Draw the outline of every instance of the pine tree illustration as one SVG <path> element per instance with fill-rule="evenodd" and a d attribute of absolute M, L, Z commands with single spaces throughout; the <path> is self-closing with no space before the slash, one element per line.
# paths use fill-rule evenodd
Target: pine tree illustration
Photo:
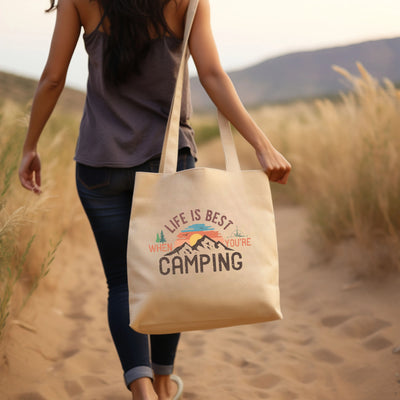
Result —
<path fill-rule="evenodd" d="M 160 243 L 160 237 L 158 233 L 157 234 L 156 243 Z"/>
<path fill-rule="evenodd" d="M 161 229 L 161 232 L 159 242 L 161 243 L 165 243 L 166 241 L 163 231 Z"/>

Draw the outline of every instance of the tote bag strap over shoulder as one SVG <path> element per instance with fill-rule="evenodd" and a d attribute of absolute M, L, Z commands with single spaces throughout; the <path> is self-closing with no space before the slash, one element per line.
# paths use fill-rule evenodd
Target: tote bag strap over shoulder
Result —
<path fill-rule="evenodd" d="M 190 0 L 186 16 L 185 30 L 184 35 L 182 49 L 182 55 L 175 89 L 165 134 L 160 164 L 159 173 L 175 173 L 177 168 L 177 162 L 179 138 L 179 132 L 182 96 L 184 73 L 189 55 L 188 46 L 189 37 L 197 8 L 199 0 Z M 240 166 L 235 145 L 233 139 L 230 123 L 220 111 L 218 111 L 218 119 L 220 134 L 225 156 L 226 171 L 240 171 Z"/>

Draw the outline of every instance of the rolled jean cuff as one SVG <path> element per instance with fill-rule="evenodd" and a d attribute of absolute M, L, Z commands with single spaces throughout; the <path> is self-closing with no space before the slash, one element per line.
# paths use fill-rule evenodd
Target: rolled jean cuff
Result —
<path fill-rule="evenodd" d="M 172 365 L 162 365 L 154 363 L 152 363 L 152 367 L 155 374 L 160 375 L 171 375 L 173 372 L 174 366 Z"/>
<path fill-rule="evenodd" d="M 153 370 L 149 367 L 147 366 L 139 366 L 131 369 L 124 373 L 124 375 L 125 383 L 129 390 L 129 385 L 134 381 L 140 378 L 147 377 L 153 380 L 154 378 Z"/>

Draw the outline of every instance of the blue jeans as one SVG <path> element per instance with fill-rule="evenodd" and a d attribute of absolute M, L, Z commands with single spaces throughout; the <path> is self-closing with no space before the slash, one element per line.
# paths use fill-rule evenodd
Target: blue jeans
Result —
<path fill-rule="evenodd" d="M 127 273 L 127 243 L 133 191 L 136 171 L 158 172 L 159 164 L 159 158 L 148 161 L 138 167 L 126 168 L 92 167 L 77 163 L 76 168 L 76 181 L 79 196 L 92 228 L 100 254 L 108 286 L 108 320 L 110 329 L 124 372 L 125 382 L 127 386 L 135 380 L 142 377 L 153 378 L 153 374 L 168 375 L 172 373 L 176 351 L 180 334 L 160 335 L 150 335 L 150 347 L 148 336 L 134 331 L 129 326 L 129 307 Z M 195 161 L 188 148 L 180 150 L 178 158 L 178 170 L 193 168 Z"/>

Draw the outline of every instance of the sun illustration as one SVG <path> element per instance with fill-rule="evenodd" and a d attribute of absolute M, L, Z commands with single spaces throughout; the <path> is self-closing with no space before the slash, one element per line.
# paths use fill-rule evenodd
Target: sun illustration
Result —
<path fill-rule="evenodd" d="M 194 246 L 197 242 L 197 241 L 203 237 L 201 234 L 196 233 L 192 235 L 191 236 L 189 242 L 190 246 Z"/>
<path fill-rule="evenodd" d="M 205 235 L 209 238 L 215 241 L 222 241 L 223 239 L 219 232 L 212 227 L 204 224 L 200 223 L 198 224 L 194 224 L 184 229 L 177 235 L 176 240 L 174 246 L 175 248 L 181 246 L 185 243 L 187 243 L 192 247 L 196 245 L 200 239 L 202 239 Z"/>

